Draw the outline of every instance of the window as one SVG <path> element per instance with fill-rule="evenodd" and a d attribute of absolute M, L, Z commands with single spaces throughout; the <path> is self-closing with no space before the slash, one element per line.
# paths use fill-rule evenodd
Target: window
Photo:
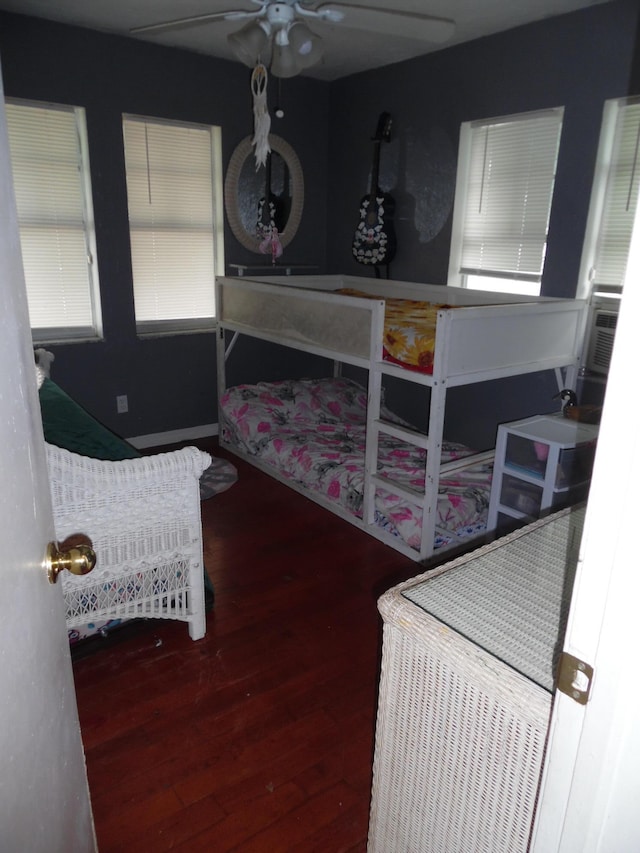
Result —
<path fill-rule="evenodd" d="M 214 328 L 214 276 L 224 270 L 222 225 L 220 128 L 173 123 L 125 115 L 123 124 L 136 323 L 139 333 L 175 332 Z"/>
<path fill-rule="evenodd" d="M 640 185 L 640 98 L 607 101 L 605 105 L 583 254 L 579 283 L 579 296 L 586 298 L 591 295 L 618 298 L 622 291 Z"/>
<path fill-rule="evenodd" d="M 563 108 L 548 110 L 462 124 L 461 130 L 449 274 L 449 285 L 532 295 L 539 295 L 545 257 L 547 236 L 563 113 Z"/>
<path fill-rule="evenodd" d="M 94 228 L 84 110 L 76 107 L 8 100 L 6 106 L 9 139 L 32 335 L 35 342 L 95 338 L 100 335 L 100 310 Z"/>

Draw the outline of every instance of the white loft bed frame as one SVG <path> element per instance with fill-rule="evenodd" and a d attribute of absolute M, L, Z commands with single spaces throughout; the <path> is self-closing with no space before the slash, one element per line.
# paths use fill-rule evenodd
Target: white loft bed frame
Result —
<path fill-rule="evenodd" d="M 326 499 L 284 478 L 275 469 L 226 442 L 223 433 L 223 414 L 219 407 L 220 445 L 369 533 L 414 560 L 422 562 L 433 555 L 438 487 L 441 476 L 453 470 L 470 466 L 493 456 L 493 452 L 478 454 L 444 465 L 440 464 L 447 388 L 539 371 L 555 370 L 559 388 L 575 386 L 584 329 L 585 301 L 571 299 L 533 298 L 448 287 L 348 276 L 277 276 L 254 278 L 218 277 L 216 281 L 218 400 L 226 390 L 226 362 L 240 333 L 331 359 L 337 376 L 343 363 L 368 370 L 368 392 L 362 520 Z M 424 494 L 393 483 L 393 491 L 423 509 L 421 549 L 416 550 L 375 524 L 374 512 L 375 485 L 390 486 L 376 474 L 378 437 L 382 431 L 426 450 Z M 383 360 L 384 301 L 335 293 L 340 288 L 353 288 L 366 293 L 458 306 L 455 310 L 443 309 L 437 312 L 436 340 L 432 375 L 415 372 Z M 380 415 L 382 378 L 384 374 L 430 388 L 427 435 L 384 422 Z"/>

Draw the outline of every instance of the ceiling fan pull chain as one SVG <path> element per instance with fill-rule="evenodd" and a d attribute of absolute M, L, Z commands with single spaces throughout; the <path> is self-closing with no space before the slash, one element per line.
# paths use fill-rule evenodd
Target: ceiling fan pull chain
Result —
<path fill-rule="evenodd" d="M 266 165 L 267 157 L 271 150 L 269 142 L 269 135 L 271 120 L 267 105 L 267 81 L 268 77 L 266 67 L 261 64 L 257 64 L 252 73 L 251 80 L 251 85 L 253 96 L 254 132 L 252 143 L 255 148 L 256 171 L 262 166 Z"/>

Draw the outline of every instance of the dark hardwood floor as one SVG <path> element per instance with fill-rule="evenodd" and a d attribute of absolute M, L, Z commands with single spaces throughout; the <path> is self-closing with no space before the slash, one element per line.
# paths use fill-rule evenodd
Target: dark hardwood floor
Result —
<path fill-rule="evenodd" d="M 119 851 L 241 853 L 356 853 L 366 849 L 381 629 L 376 598 L 395 583 L 418 574 L 421 567 L 256 470 L 229 456 L 239 470 L 239 480 L 230 490 L 202 503 L 206 566 L 217 593 L 204 640 L 192 643 L 184 623 L 144 622 L 96 644 L 95 651 L 73 662 L 99 850 L 103 853 Z M 207 449 L 224 457 L 213 443 Z"/>

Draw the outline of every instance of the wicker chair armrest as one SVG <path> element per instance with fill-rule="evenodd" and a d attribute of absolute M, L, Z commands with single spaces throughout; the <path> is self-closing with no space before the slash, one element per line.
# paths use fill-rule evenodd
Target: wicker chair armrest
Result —
<path fill-rule="evenodd" d="M 85 476 L 97 478 L 96 480 L 124 482 L 128 480 L 135 481 L 142 478 L 147 479 L 150 474 L 156 474 L 162 479 L 185 473 L 193 473 L 198 479 L 211 463 L 211 455 L 194 447 L 186 447 L 178 450 L 131 459 L 113 461 L 96 459 L 80 455 L 45 442 L 48 463 L 49 467 L 57 466 L 68 471 L 83 471 Z"/>
<path fill-rule="evenodd" d="M 96 566 L 90 574 L 79 576 L 62 573 L 61 584 L 65 602 L 67 627 L 74 628 L 95 620 L 142 618 L 174 619 L 188 622 L 190 637 L 195 640 L 205 635 L 204 575 L 199 478 L 211 463 L 210 455 L 192 447 L 151 456 L 114 462 L 92 459 L 46 444 L 46 449 L 56 537 L 61 541 L 77 536 L 88 537 L 96 553 Z"/>
<path fill-rule="evenodd" d="M 106 461 L 89 458 L 46 444 L 48 470 L 57 536 L 78 532 L 68 527 L 84 517 L 100 516 L 107 512 L 114 518 L 127 515 L 132 504 L 153 508 L 153 515 L 156 520 L 163 515 L 170 517 L 176 510 L 174 498 L 178 497 L 187 502 L 199 502 L 199 478 L 211 463 L 210 455 L 194 447 L 133 459 L 118 461 Z"/>

